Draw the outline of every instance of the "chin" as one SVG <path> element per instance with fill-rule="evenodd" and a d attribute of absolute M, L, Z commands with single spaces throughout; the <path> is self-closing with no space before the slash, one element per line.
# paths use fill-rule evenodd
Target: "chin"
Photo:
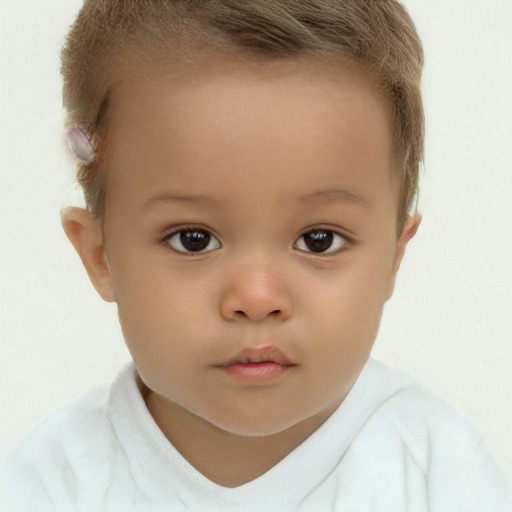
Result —
<path fill-rule="evenodd" d="M 267 437 L 275 435 L 285 431 L 293 425 L 282 426 L 263 424 L 250 424 L 246 425 L 218 425 L 219 428 L 232 435 L 235 435 L 241 437 Z"/>
<path fill-rule="evenodd" d="M 282 416 L 276 417 L 262 414 L 257 416 L 243 415 L 235 415 L 232 417 L 226 417 L 204 418 L 216 427 L 230 434 L 245 437 L 262 437 L 275 435 L 285 431 L 302 422 L 302 418 L 298 419 L 292 418 L 287 418 Z"/>

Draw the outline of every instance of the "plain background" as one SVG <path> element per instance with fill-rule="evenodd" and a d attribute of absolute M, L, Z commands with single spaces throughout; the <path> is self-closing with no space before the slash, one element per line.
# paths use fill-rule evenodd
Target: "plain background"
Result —
<path fill-rule="evenodd" d="M 388 302 L 374 354 L 390 364 L 409 369 L 468 415 L 482 432 L 503 469 L 512 477 L 511 230 L 511 47 L 512 2 L 508 1 L 411 0 L 406 3 L 421 35 L 426 55 L 423 89 L 427 123 L 426 158 L 419 206 L 425 218 L 400 270 L 395 296 Z M 75 253 L 60 228 L 59 208 L 83 202 L 74 184 L 74 165 L 63 148 L 59 66 L 59 54 L 65 33 L 82 3 L 75 0 L 0 0 L 0 49 L 1 291 L 0 413 L 2 457 L 52 408 L 81 394 L 96 385 L 110 382 L 129 357 L 118 326 L 115 305 L 103 303 L 94 291 Z"/>

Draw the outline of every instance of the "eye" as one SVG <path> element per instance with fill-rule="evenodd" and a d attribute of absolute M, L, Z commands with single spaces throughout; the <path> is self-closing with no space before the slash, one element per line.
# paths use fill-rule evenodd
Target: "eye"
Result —
<path fill-rule="evenodd" d="M 304 252 L 322 254 L 333 254 L 342 250 L 348 243 L 347 239 L 341 235 L 331 230 L 323 229 L 315 229 L 303 234 L 297 241 L 294 246 L 294 248 Z"/>
<path fill-rule="evenodd" d="M 204 253 L 221 248 L 220 242 L 210 233 L 207 230 L 191 228 L 187 228 L 175 232 L 165 238 L 164 240 L 171 248 L 180 253 L 188 254 L 193 253 Z"/>

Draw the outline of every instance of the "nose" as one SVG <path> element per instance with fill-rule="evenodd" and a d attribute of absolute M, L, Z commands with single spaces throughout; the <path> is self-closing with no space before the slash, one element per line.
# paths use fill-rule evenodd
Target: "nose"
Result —
<path fill-rule="evenodd" d="M 271 261 L 264 262 L 256 257 L 254 260 L 238 265 L 231 266 L 230 277 L 221 299 L 221 315 L 226 321 L 247 320 L 254 322 L 261 322 L 269 318 L 274 318 L 279 321 L 288 320 L 292 314 L 292 303 L 290 295 L 286 288 L 283 276 Z"/>

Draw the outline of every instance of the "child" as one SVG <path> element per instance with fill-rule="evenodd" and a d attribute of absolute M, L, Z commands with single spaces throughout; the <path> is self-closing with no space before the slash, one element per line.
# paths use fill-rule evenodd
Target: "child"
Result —
<path fill-rule="evenodd" d="M 392 295 L 395 277 L 406 247 L 421 222 L 413 207 L 424 134 L 419 86 L 423 52 L 411 21 L 398 2 L 284 1 L 243 0 L 150 2 L 87 0 L 71 32 L 63 55 L 64 97 L 69 116 L 68 142 L 82 163 L 78 173 L 89 208 L 63 211 L 63 225 L 101 298 L 117 303 L 122 330 L 133 359 L 109 390 L 99 390 L 54 414 L 20 446 L 4 473 L 3 510 L 288 510 L 399 511 L 403 510 L 470 511 L 510 510 L 508 486 L 473 428 L 452 409 L 409 376 L 392 371 L 369 357 L 385 301 Z"/>

